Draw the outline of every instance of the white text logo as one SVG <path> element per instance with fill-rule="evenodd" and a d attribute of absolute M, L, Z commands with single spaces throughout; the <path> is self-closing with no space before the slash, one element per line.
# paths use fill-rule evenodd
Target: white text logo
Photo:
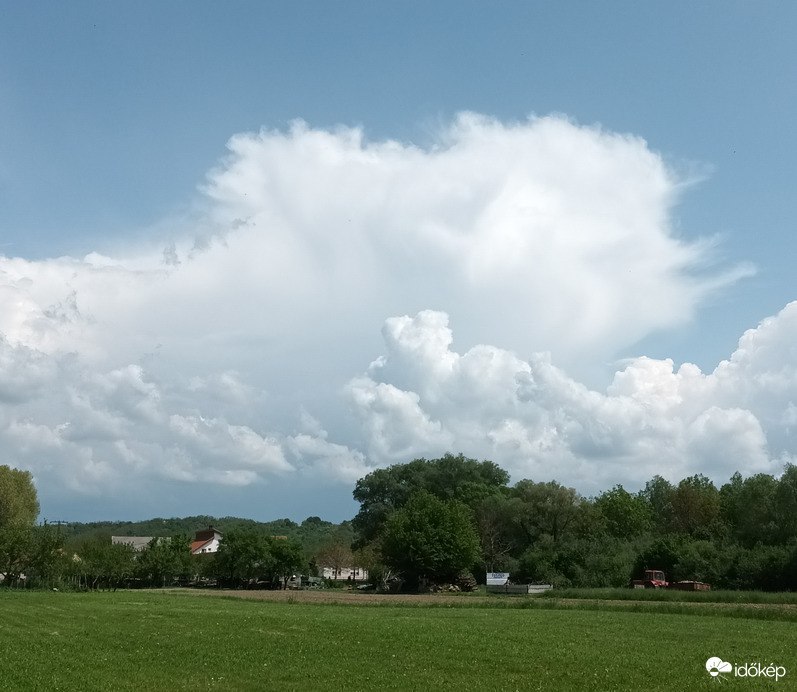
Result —
<path fill-rule="evenodd" d="M 776 666 L 773 662 L 768 665 L 757 663 L 753 663 L 738 665 L 734 666 L 718 657 L 712 657 L 707 660 L 705 665 L 706 669 L 711 677 L 720 681 L 732 673 L 736 678 L 773 678 L 777 681 L 786 674 L 786 669 L 782 666 Z"/>

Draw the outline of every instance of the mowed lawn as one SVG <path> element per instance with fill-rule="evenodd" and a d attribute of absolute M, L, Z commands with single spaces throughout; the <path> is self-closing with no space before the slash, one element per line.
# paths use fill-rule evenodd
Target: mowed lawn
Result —
<path fill-rule="evenodd" d="M 787 669 L 786 677 L 777 682 L 770 679 L 727 679 L 723 685 L 741 689 L 797 689 L 797 623 L 719 616 L 607 610 L 472 607 L 314 604 L 233 599 L 140 591 L 109 593 L 0 592 L 0 690 L 113 690 L 426 690 L 695 690 L 720 689 L 705 670 L 705 661 L 713 655 L 734 663 L 774 663 Z"/>

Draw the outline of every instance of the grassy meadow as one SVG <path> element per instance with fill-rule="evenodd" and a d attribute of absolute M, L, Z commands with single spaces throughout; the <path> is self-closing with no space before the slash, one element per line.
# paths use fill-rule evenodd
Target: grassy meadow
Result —
<path fill-rule="evenodd" d="M 542 598 L 558 600 L 563 599 L 637 601 L 649 602 L 688 603 L 764 604 L 775 605 L 785 604 L 797 606 L 797 592 L 773 592 L 734 590 L 682 591 L 671 589 L 647 589 L 613 588 L 579 589 L 556 589 L 539 594 Z"/>
<path fill-rule="evenodd" d="M 716 681 L 705 672 L 705 661 L 713 655 L 734 663 L 773 662 L 786 668 L 787 676 L 776 683 L 773 679 L 730 679 L 725 682 L 748 689 L 792 688 L 791 677 L 797 678 L 797 616 L 789 606 L 782 606 L 782 616 L 762 620 L 760 608 L 683 605 L 683 612 L 662 611 L 661 604 L 639 604 L 635 607 L 565 606 L 549 599 L 429 600 L 430 607 L 404 604 L 389 597 L 375 606 L 242 599 L 151 591 L 128 591 L 112 593 L 22 592 L 0 592 L 0 690 L 122 691 L 127 690 L 513 690 L 712 690 Z"/>

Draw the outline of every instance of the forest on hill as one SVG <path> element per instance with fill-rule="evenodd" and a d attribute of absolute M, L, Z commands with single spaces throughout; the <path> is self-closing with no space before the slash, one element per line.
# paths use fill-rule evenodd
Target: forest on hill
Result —
<path fill-rule="evenodd" d="M 270 536 L 283 536 L 300 542 L 313 552 L 329 540 L 341 540 L 351 544 L 354 540 L 354 531 L 349 520 L 338 524 L 323 520 L 316 516 L 309 517 L 299 524 L 287 518 L 264 522 L 238 517 L 215 517 L 207 515 L 198 515 L 182 518 L 156 518 L 135 522 L 126 521 L 80 522 L 63 523 L 58 529 L 62 534 L 65 543 L 77 543 L 89 537 L 104 536 L 130 536 L 169 537 L 179 535 L 185 535 L 193 538 L 196 532 L 212 527 L 224 534 L 231 532 L 248 532 Z"/>

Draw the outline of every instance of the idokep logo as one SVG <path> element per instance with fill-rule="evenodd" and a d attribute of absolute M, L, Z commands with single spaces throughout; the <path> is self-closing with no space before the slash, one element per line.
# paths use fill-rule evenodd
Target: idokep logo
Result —
<path fill-rule="evenodd" d="M 719 657 L 712 657 L 707 660 L 706 664 L 706 668 L 710 675 L 714 678 L 718 677 L 725 678 L 727 673 L 732 672 L 733 667 L 730 663 L 722 661 Z"/>
<path fill-rule="evenodd" d="M 722 679 L 727 679 L 728 675 L 733 674 L 734 677 L 741 678 L 756 678 L 760 677 L 769 678 L 773 678 L 777 681 L 786 674 L 786 669 L 782 666 L 776 666 L 772 662 L 768 666 L 757 663 L 744 664 L 735 666 L 728 662 L 723 661 L 720 657 L 711 657 L 706 662 L 706 669 L 711 677 L 721 682 Z"/>

